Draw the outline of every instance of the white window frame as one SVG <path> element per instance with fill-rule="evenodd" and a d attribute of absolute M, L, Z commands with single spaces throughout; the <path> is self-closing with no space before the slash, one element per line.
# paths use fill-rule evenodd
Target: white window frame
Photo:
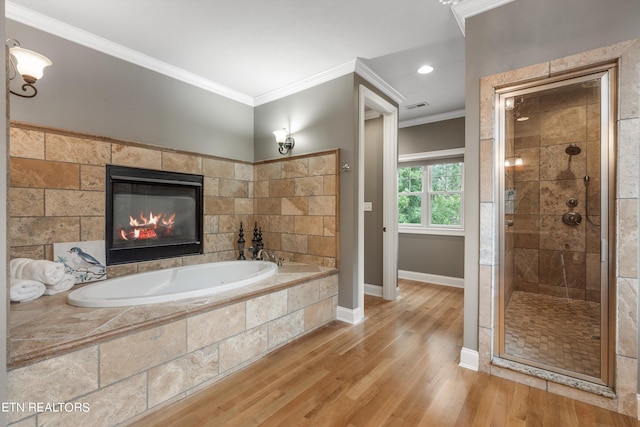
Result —
<path fill-rule="evenodd" d="M 419 193 L 422 197 L 422 224 L 398 224 L 398 232 L 408 234 L 422 234 L 456 236 L 464 236 L 464 154 L 464 148 L 451 149 L 399 155 L 398 160 L 398 169 L 409 166 L 404 164 L 412 162 L 445 160 L 462 157 L 462 183 L 461 199 L 460 226 L 427 225 L 430 220 L 431 186 L 429 168 L 425 166 L 423 170 L 423 191 Z M 432 194 L 438 194 L 438 192 Z"/>

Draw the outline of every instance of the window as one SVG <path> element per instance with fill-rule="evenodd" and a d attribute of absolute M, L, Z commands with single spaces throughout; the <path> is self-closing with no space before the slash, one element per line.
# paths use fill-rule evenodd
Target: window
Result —
<path fill-rule="evenodd" d="M 443 234 L 462 235 L 463 229 L 463 207 L 464 165 L 463 158 L 459 154 L 460 150 L 445 150 L 441 151 L 400 156 L 400 161 L 398 167 L 398 213 L 399 231 L 407 233 Z"/>

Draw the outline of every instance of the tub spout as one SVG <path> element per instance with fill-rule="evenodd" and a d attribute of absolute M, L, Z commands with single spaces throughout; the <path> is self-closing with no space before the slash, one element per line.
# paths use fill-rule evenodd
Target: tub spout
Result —
<path fill-rule="evenodd" d="M 260 249 L 257 253 L 256 259 L 261 260 L 263 260 L 263 253 L 266 254 L 266 258 L 268 261 L 276 263 L 277 262 L 276 260 L 275 251 L 266 249 Z"/>

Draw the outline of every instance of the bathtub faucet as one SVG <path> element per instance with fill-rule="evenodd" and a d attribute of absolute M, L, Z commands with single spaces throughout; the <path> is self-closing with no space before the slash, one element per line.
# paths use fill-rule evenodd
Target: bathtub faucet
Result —
<path fill-rule="evenodd" d="M 268 261 L 276 263 L 277 262 L 276 260 L 275 251 L 266 249 L 260 249 L 257 253 L 256 259 L 261 260 L 263 260 L 263 253 L 266 254 L 266 257 Z"/>

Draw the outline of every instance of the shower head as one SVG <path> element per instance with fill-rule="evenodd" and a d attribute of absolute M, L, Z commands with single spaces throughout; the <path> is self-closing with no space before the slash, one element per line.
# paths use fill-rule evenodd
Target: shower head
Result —
<path fill-rule="evenodd" d="M 571 156 L 580 154 L 581 152 L 581 148 L 579 147 L 574 143 L 573 143 L 569 145 L 565 150 L 566 153 Z"/>

